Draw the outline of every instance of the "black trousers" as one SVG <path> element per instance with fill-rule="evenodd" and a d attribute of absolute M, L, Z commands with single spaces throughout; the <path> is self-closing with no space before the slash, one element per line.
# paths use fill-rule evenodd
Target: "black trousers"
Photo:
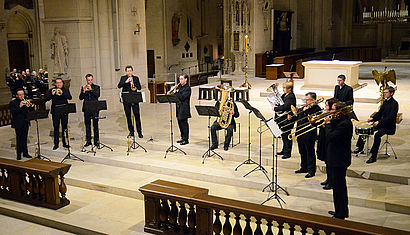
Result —
<path fill-rule="evenodd" d="M 328 185 L 332 186 L 332 180 L 330 170 L 328 165 L 326 161 L 325 164 L 326 162 L 326 175 L 327 179 L 326 177 L 327 183 Z"/>
<path fill-rule="evenodd" d="M 313 138 L 307 138 L 302 136 L 302 137 L 297 138 L 298 147 L 300 156 L 301 156 L 301 164 L 300 162 L 301 169 L 306 169 L 309 173 L 313 173 L 313 175 L 316 171 L 316 158 L 314 146 L 315 144 L 315 139 Z"/>
<path fill-rule="evenodd" d="M 23 156 L 27 156 L 28 155 L 27 142 L 28 131 L 29 129 L 27 124 L 15 128 L 16 138 L 16 146 L 17 156 L 17 160 L 20 160 L 21 158 L 21 154 L 23 154 Z"/>
<path fill-rule="evenodd" d="M 52 118 L 54 131 L 54 145 L 57 146 L 59 145 L 59 130 L 60 124 L 61 122 L 62 130 L 62 141 L 63 145 L 65 145 L 67 144 L 65 136 L 65 131 L 67 130 L 68 120 L 68 114 L 52 114 Z"/>
<path fill-rule="evenodd" d="M 215 121 L 212 125 L 211 128 L 211 137 L 212 145 L 218 146 L 218 138 L 216 132 L 222 129 L 218 122 Z M 235 127 L 235 126 L 236 125 L 231 123 L 226 129 L 227 130 L 224 143 L 224 147 L 229 147 L 229 145 L 231 141 Z"/>
<path fill-rule="evenodd" d="M 84 119 L 86 130 L 86 139 L 87 143 L 90 143 L 91 141 L 91 121 L 93 122 L 94 140 L 94 144 L 100 143 L 99 142 L 99 134 L 98 121 L 99 121 L 97 117 L 98 117 L 98 113 L 92 113 L 84 112 Z"/>
<path fill-rule="evenodd" d="M 335 217 L 339 218 L 343 218 L 347 217 L 349 213 L 348 206 L 348 196 L 346 180 L 346 174 L 347 168 L 345 167 L 330 167 L 329 169 L 330 171 L 333 190 L 333 197 L 335 212 Z"/>
<path fill-rule="evenodd" d="M 374 141 L 371 149 L 370 152 L 373 155 L 371 156 L 377 158 L 378 151 L 380 147 L 382 135 L 383 136 L 389 132 L 384 128 L 381 128 L 375 133 L 374 137 Z M 365 144 L 365 138 L 366 137 L 362 136 L 360 137 L 359 137 L 357 142 L 356 145 L 359 149 L 363 149 Z"/>
<path fill-rule="evenodd" d="M 128 129 L 130 133 L 134 133 L 134 128 L 132 123 L 131 112 L 131 107 L 135 118 L 137 131 L 138 133 L 142 133 L 141 121 L 140 116 L 139 104 L 138 103 L 136 104 L 123 103 L 124 109 L 126 116 L 128 127 Z"/>
<path fill-rule="evenodd" d="M 281 137 L 283 143 L 283 147 L 282 150 L 284 154 L 283 155 L 287 156 L 291 156 L 292 148 L 292 140 L 290 140 L 289 141 L 288 136 L 290 132 L 286 132 L 282 134 Z"/>
<path fill-rule="evenodd" d="M 181 139 L 187 141 L 188 141 L 189 137 L 189 130 L 188 119 L 178 119 L 178 123 L 181 135 Z"/>

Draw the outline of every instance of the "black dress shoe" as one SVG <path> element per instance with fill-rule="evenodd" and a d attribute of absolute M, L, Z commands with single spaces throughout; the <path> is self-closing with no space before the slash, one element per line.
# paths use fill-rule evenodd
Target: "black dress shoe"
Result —
<path fill-rule="evenodd" d="M 21 160 L 22 159 L 21 156 L 17 156 L 17 160 Z"/>
<path fill-rule="evenodd" d="M 366 162 L 368 164 L 376 162 L 376 157 L 372 157 L 374 156 L 370 157 Z"/>
<path fill-rule="evenodd" d="M 28 154 L 23 156 L 25 158 L 32 158 L 32 156 Z"/>
<path fill-rule="evenodd" d="M 340 217 L 332 216 L 332 218 L 335 218 L 344 220 L 346 218 L 344 217 Z"/>
<path fill-rule="evenodd" d="M 332 188 L 333 187 L 329 184 L 326 185 L 322 188 L 325 190 L 331 190 Z"/>
<path fill-rule="evenodd" d="M 284 155 L 284 151 L 283 150 L 279 152 L 277 152 L 277 155 Z"/>
<path fill-rule="evenodd" d="M 362 152 L 364 150 L 361 148 L 356 148 L 353 152 L 354 154 L 358 154 Z"/>
<path fill-rule="evenodd" d="M 59 146 L 55 145 L 53 146 L 53 150 L 55 150 L 59 148 Z"/>
<path fill-rule="evenodd" d="M 218 145 L 211 145 L 210 149 L 213 150 L 218 148 Z"/>
<path fill-rule="evenodd" d="M 138 133 L 138 136 L 139 138 L 143 138 L 143 134 L 142 133 Z"/>
<path fill-rule="evenodd" d="M 230 148 L 228 146 L 224 146 L 224 151 L 226 151 Z"/>
<path fill-rule="evenodd" d="M 333 218 L 337 218 L 342 219 L 347 218 L 350 216 L 348 214 L 343 217 L 335 217 L 336 214 L 335 211 L 328 211 L 329 214 L 333 216 Z"/>
<path fill-rule="evenodd" d="M 134 136 L 134 132 L 130 132 L 127 137 L 133 137 Z"/>
<path fill-rule="evenodd" d="M 286 155 L 282 156 L 282 159 L 287 159 L 291 157 L 290 155 Z"/>
<path fill-rule="evenodd" d="M 87 143 L 83 146 L 85 147 L 87 147 L 93 144 L 90 142 L 86 142 Z"/>
<path fill-rule="evenodd" d="M 333 216 L 336 214 L 335 211 L 328 211 L 328 215 L 329 214 Z"/>
<path fill-rule="evenodd" d="M 188 140 L 184 140 L 179 144 L 181 145 L 185 145 L 189 143 L 189 141 Z"/>
<path fill-rule="evenodd" d="M 180 143 L 184 140 L 182 139 L 178 140 L 175 142 Z"/>
<path fill-rule="evenodd" d="M 294 172 L 298 174 L 299 173 L 307 173 L 308 171 L 304 169 L 298 169 L 300 170 L 297 170 Z"/>
<path fill-rule="evenodd" d="M 304 178 L 311 178 L 315 176 L 315 173 L 310 172 L 304 176 L 306 177 Z"/>
<path fill-rule="evenodd" d="M 320 183 L 320 184 L 324 186 L 328 184 L 328 180 L 326 178 L 326 180 Z"/>

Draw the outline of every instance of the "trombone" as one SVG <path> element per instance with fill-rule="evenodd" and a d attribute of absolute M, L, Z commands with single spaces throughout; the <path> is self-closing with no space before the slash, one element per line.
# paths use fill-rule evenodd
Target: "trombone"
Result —
<path fill-rule="evenodd" d="M 332 119 L 338 119 L 353 112 L 353 105 L 349 105 L 342 108 L 333 112 L 327 112 L 317 115 L 310 115 L 308 116 L 309 124 L 304 126 L 289 134 L 288 137 L 289 140 L 292 140 L 309 132 L 315 130 L 320 127 L 324 125 L 324 121 L 328 116 Z"/>
<path fill-rule="evenodd" d="M 178 84 L 174 86 L 165 94 L 170 95 L 171 95 L 175 94 L 178 89 L 179 89 L 181 85 L 179 82 Z"/>
<path fill-rule="evenodd" d="M 310 116 L 307 116 L 303 117 L 287 124 L 281 127 L 282 128 L 284 128 L 290 125 L 292 125 L 297 122 L 301 121 L 309 117 Z M 320 114 L 324 111 L 323 110 L 322 108 L 321 110 L 317 112 L 312 114 L 312 116 L 315 116 Z M 283 122 L 282 120 L 281 122 L 277 123 L 279 124 Z M 310 122 L 306 123 L 309 124 L 309 123 Z M 305 124 L 302 126 L 303 127 Z"/>
<path fill-rule="evenodd" d="M 310 104 L 305 104 L 300 107 L 296 107 L 292 105 L 291 106 L 291 110 L 289 111 L 284 112 L 282 115 L 286 114 L 290 114 L 291 113 L 295 116 L 297 116 L 300 111 L 304 109 L 302 108 L 308 107 L 312 107 L 310 106 L 316 105 L 324 101 L 324 99 L 325 98 L 321 97 L 320 98 L 314 101 Z M 285 119 L 281 121 L 277 124 L 279 125 L 287 120 L 288 119 Z M 282 116 L 280 116 L 276 118 L 275 121 L 281 117 Z M 316 114 L 315 112 L 314 116 Z M 301 120 L 296 120 L 299 121 Z"/>

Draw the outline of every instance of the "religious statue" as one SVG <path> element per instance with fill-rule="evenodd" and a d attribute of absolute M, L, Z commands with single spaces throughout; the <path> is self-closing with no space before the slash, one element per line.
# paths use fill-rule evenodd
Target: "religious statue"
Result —
<path fill-rule="evenodd" d="M 172 18 L 172 42 L 173 46 L 177 46 L 180 41 L 179 35 L 180 16 L 179 15 L 175 13 Z"/>
<path fill-rule="evenodd" d="M 68 49 L 67 40 L 65 36 L 60 34 L 60 29 L 55 27 L 54 31 L 54 35 L 51 41 L 51 57 L 54 61 L 54 74 L 60 75 L 62 74 L 66 74 L 66 69 L 68 65 Z"/>

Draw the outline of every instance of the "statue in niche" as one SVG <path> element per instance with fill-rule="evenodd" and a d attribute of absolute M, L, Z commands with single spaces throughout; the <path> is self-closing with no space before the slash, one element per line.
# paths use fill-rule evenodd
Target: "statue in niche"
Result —
<path fill-rule="evenodd" d="M 179 34 L 180 16 L 179 15 L 175 13 L 172 18 L 172 42 L 173 46 L 177 46 L 180 41 Z"/>
<path fill-rule="evenodd" d="M 51 41 L 51 57 L 54 61 L 54 74 L 60 75 L 65 74 L 66 74 L 66 69 L 68 65 L 68 49 L 67 40 L 65 36 L 60 34 L 60 29 L 55 27 L 54 31 L 54 35 Z"/>

